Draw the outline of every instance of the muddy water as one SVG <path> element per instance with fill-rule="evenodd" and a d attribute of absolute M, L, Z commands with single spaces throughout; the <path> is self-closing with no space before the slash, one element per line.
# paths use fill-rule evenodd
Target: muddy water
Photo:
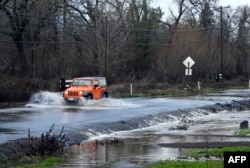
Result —
<path fill-rule="evenodd" d="M 61 167 L 100 167 L 104 165 L 108 167 L 118 167 L 116 168 L 125 167 L 142 167 L 146 164 L 156 161 L 160 160 L 164 160 L 168 158 L 175 158 L 183 155 L 184 150 L 176 148 L 164 148 L 157 145 L 157 137 L 150 137 L 130 138 L 119 140 L 122 142 L 105 143 L 93 140 L 84 142 L 79 145 L 72 146 L 69 151 L 70 155 L 70 158 L 67 163 L 60 166 Z"/>
<path fill-rule="evenodd" d="M 250 140 L 250 137 L 238 137 L 234 136 L 234 132 L 239 129 L 239 123 L 249 117 L 250 111 L 232 111 L 224 111 L 204 116 L 189 118 L 191 122 L 181 123 L 176 121 L 157 125 L 149 128 L 120 132 L 97 139 L 84 141 L 79 145 L 72 146 L 69 150 L 70 157 L 66 164 L 60 165 L 60 167 L 84 167 L 88 168 L 105 166 L 115 168 L 126 168 L 143 167 L 150 163 L 162 160 L 173 159 L 191 159 L 186 157 L 186 152 L 191 148 L 195 148 L 199 144 L 200 147 L 209 147 L 210 144 L 222 146 L 226 142 L 229 146 L 231 143 L 242 144 L 245 142 L 249 144 Z M 187 130 L 181 130 L 173 129 L 181 124 L 185 124 L 188 128 Z M 173 144 L 179 144 L 179 147 L 175 145 Z M 185 147 L 184 147 L 180 144 L 185 144 Z"/>

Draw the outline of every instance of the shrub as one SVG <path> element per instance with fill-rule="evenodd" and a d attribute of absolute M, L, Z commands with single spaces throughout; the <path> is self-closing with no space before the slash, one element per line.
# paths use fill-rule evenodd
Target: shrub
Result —
<path fill-rule="evenodd" d="M 54 129 L 54 123 L 46 133 L 42 133 L 40 137 L 40 138 L 32 136 L 31 137 L 30 130 L 29 128 L 28 133 L 28 139 L 27 143 L 21 143 L 18 141 L 17 141 L 20 146 L 24 149 L 26 150 L 26 155 L 30 155 L 39 156 L 49 155 L 61 152 L 63 152 L 64 148 L 66 147 L 66 143 L 67 143 L 69 139 L 67 138 L 63 132 L 64 131 L 64 127 L 62 127 L 61 131 L 58 135 L 52 134 L 52 130 Z"/>

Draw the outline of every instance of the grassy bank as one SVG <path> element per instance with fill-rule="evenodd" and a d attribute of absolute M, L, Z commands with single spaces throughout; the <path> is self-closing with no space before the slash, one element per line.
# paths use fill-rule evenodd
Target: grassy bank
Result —
<path fill-rule="evenodd" d="M 155 164 L 149 165 L 145 168 L 223 168 L 223 161 L 218 160 L 208 161 L 174 161 L 168 160 L 170 161 L 163 161 Z"/>
<path fill-rule="evenodd" d="M 194 82 L 187 85 L 183 83 L 179 83 L 175 84 L 165 83 L 154 82 L 150 81 L 152 82 L 141 82 L 114 84 L 109 86 L 109 92 L 112 97 L 137 97 L 158 96 L 187 96 L 200 94 L 204 94 L 216 92 L 220 90 L 227 89 L 244 89 L 248 88 L 248 83 L 236 82 L 235 83 L 230 81 L 223 81 L 223 83 L 219 82 L 211 82 L 211 81 L 207 83 L 203 82 L 202 81 L 198 87 L 198 84 Z"/>
<path fill-rule="evenodd" d="M 61 156 L 49 156 L 41 158 L 39 157 L 30 157 L 26 156 L 16 160 L 9 160 L 4 162 L 0 164 L 0 167 L 5 168 L 13 167 L 18 168 L 54 168 L 58 166 L 59 164 L 63 162 L 63 160 Z"/>
<path fill-rule="evenodd" d="M 140 97 L 159 96 L 170 96 L 168 97 L 177 96 L 188 96 L 200 94 L 205 94 L 215 92 L 221 89 L 217 88 L 209 87 L 200 88 L 192 87 L 188 87 L 181 85 L 174 86 L 170 86 L 166 84 L 151 85 L 149 84 L 135 84 L 131 87 L 127 84 L 116 84 L 118 85 L 114 85 L 110 86 L 109 91 L 113 98 L 114 97 Z"/>
<path fill-rule="evenodd" d="M 236 146 L 234 147 L 212 148 L 210 149 L 192 149 L 187 152 L 186 155 L 189 160 L 184 161 L 182 160 L 168 160 L 155 163 L 148 165 L 147 168 L 166 168 L 164 167 L 173 168 L 223 168 L 223 158 L 224 152 L 236 152 L 234 151 L 243 152 L 250 152 L 250 147 L 248 146 Z M 214 160 L 210 160 L 211 156 L 217 158 Z M 201 158 L 208 158 L 206 159 L 199 159 Z"/>

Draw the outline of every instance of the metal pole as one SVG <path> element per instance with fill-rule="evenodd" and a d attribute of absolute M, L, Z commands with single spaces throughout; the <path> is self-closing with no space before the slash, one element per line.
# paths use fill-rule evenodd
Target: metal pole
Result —
<path fill-rule="evenodd" d="M 130 84 L 130 94 L 131 98 L 133 94 L 133 86 L 131 82 Z"/>
<path fill-rule="evenodd" d="M 108 39 L 107 34 L 107 14 L 105 18 L 106 23 L 105 28 L 105 74 L 107 81 L 108 79 L 108 65 L 107 67 L 108 59 L 107 61 L 108 57 L 108 41 L 107 37 Z"/>
<path fill-rule="evenodd" d="M 190 62 L 188 62 L 188 86 L 190 83 Z"/>

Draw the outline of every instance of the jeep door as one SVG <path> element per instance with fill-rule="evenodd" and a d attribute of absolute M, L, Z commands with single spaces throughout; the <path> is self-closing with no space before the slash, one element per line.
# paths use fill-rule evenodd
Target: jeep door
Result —
<path fill-rule="evenodd" d="M 98 99 L 102 97 L 102 89 L 100 88 L 100 84 L 99 80 L 94 80 L 93 93 L 93 99 Z"/>

